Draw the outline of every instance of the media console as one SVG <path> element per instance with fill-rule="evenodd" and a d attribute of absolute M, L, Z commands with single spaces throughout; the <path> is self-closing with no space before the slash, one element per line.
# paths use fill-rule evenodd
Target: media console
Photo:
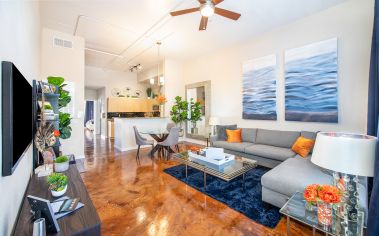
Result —
<path fill-rule="evenodd" d="M 69 178 L 68 188 L 65 195 L 72 198 L 79 197 L 84 206 L 81 208 L 62 218 L 58 219 L 60 230 L 58 233 L 47 232 L 47 235 L 99 235 L 101 234 L 100 230 L 101 226 L 100 220 L 96 210 L 90 198 L 75 163 L 71 164 L 69 170 L 64 172 Z M 31 178 L 22 203 L 18 219 L 14 228 L 13 235 L 32 235 L 33 231 L 33 217 L 30 211 L 31 209 L 26 198 L 27 195 L 32 195 L 41 198 L 47 199 L 51 201 L 54 199 L 51 194 L 46 181 L 46 177 L 38 177 L 34 174 Z"/>

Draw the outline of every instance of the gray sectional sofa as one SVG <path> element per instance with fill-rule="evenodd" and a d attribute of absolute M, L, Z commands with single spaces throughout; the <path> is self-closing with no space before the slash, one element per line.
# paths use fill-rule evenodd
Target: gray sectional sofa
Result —
<path fill-rule="evenodd" d="M 225 128 L 217 127 L 218 135 L 211 137 L 211 145 L 215 147 L 224 148 L 225 152 L 236 155 L 252 159 L 257 161 L 259 165 L 271 168 L 273 168 L 262 176 L 261 182 L 262 188 L 262 200 L 275 206 L 282 207 L 291 196 L 297 191 L 303 191 L 306 186 L 314 183 L 323 184 L 333 184 L 332 172 L 321 168 L 315 165 L 311 161 L 311 155 L 305 158 L 298 155 L 291 150 L 293 144 L 299 136 L 316 139 L 317 133 L 305 131 L 285 131 L 250 128 L 242 128 L 242 143 L 229 143 L 226 141 Z M 360 204 L 363 209 L 367 209 L 367 180 L 363 177 L 360 181 L 359 191 L 361 197 Z M 235 125 L 228 128 L 235 129 Z"/>

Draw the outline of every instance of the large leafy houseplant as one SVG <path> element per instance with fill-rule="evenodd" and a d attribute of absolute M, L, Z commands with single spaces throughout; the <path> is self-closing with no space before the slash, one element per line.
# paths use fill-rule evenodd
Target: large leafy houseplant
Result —
<path fill-rule="evenodd" d="M 190 103 L 190 114 L 189 121 L 193 122 L 192 123 L 193 128 L 196 128 L 196 123 L 197 121 L 201 121 L 201 118 L 202 114 L 201 110 L 203 107 L 199 102 L 195 102 L 194 103 L 193 98 L 191 98 Z"/>
<path fill-rule="evenodd" d="M 171 119 L 175 124 L 180 124 L 181 126 L 183 122 L 187 120 L 188 112 L 188 102 L 184 100 L 182 100 L 182 97 L 178 96 L 176 96 L 175 99 L 175 103 L 170 111 Z"/>
<path fill-rule="evenodd" d="M 71 97 L 68 91 L 63 88 L 68 84 L 64 84 L 64 78 L 60 77 L 56 77 L 50 76 L 48 78 L 48 83 L 58 87 L 58 92 L 59 96 L 58 103 L 59 109 L 60 109 L 67 106 L 71 101 Z M 59 112 L 59 124 L 60 138 L 65 139 L 67 139 L 71 137 L 71 133 L 72 129 L 70 125 L 71 123 L 71 116 L 69 113 Z"/>

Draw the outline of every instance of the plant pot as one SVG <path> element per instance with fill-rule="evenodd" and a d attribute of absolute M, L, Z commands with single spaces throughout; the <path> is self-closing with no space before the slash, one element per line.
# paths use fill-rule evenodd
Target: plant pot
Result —
<path fill-rule="evenodd" d="M 57 191 L 51 190 L 51 193 L 53 197 L 59 197 L 65 194 L 67 190 L 67 185 L 66 185 L 63 190 L 59 191 Z"/>
<path fill-rule="evenodd" d="M 194 127 L 195 128 L 191 128 L 191 133 L 194 134 L 198 134 L 198 128 Z"/>
<path fill-rule="evenodd" d="M 54 163 L 54 166 L 55 172 L 63 172 L 69 169 L 69 161 L 61 163 Z"/>

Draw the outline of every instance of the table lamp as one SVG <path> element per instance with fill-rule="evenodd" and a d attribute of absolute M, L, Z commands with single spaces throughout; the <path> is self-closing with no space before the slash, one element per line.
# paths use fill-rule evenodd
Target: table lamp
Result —
<path fill-rule="evenodd" d="M 345 191 L 343 197 L 345 199 L 344 212 L 344 219 L 349 221 L 356 222 L 357 220 L 359 207 L 358 194 L 358 176 L 365 176 L 370 177 L 374 176 L 374 171 L 375 155 L 377 138 L 372 136 L 356 134 L 329 132 L 319 132 L 317 136 L 311 160 L 315 164 L 323 168 L 342 173 L 344 182 L 344 187 Z M 332 176 L 336 176 L 335 172 Z"/>
<path fill-rule="evenodd" d="M 210 117 L 209 120 L 209 125 L 210 125 L 212 129 L 211 134 L 214 135 L 216 134 L 216 125 L 217 125 L 221 124 L 219 122 L 219 118 L 217 117 Z"/>

